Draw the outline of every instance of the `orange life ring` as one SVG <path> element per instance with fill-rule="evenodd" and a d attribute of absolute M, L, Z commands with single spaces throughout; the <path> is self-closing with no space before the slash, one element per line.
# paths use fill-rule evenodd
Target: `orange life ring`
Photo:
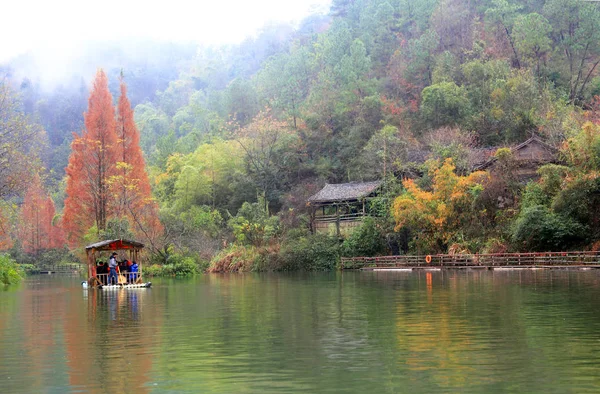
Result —
<path fill-rule="evenodd" d="M 429 263 L 427 264 L 431 263 L 432 258 L 431 255 L 427 255 L 425 258 L 426 263 Z"/>

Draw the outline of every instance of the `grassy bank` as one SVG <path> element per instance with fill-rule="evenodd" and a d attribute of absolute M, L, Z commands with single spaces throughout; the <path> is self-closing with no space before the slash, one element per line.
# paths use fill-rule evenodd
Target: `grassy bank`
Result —
<path fill-rule="evenodd" d="M 336 268 L 339 262 L 341 247 L 339 242 L 336 238 L 318 234 L 291 237 L 283 240 L 278 244 L 273 244 L 264 246 L 244 245 L 235 244 L 220 252 L 211 262 L 207 272 L 234 272 L 265 271 L 292 271 L 296 270 L 315 271 L 331 270 Z"/>

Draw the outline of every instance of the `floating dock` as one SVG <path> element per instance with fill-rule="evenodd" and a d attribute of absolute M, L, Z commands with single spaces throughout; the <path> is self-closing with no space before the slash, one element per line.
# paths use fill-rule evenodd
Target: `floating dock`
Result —
<path fill-rule="evenodd" d="M 488 254 L 465 254 L 411 255 L 341 258 L 341 269 L 356 269 L 373 271 L 426 270 L 457 269 L 488 269 L 492 270 L 523 269 L 600 269 L 600 252 L 546 252 L 542 253 L 510 253 Z"/>

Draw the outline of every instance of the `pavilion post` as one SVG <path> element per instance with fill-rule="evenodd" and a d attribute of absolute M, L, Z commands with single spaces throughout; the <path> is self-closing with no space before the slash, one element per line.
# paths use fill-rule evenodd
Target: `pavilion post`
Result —
<path fill-rule="evenodd" d="M 340 220 L 339 205 L 337 204 L 335 205 L 336 209 L 336 227 L 337 237 L 339 238 L 341 233 L 340 230 Z"/>

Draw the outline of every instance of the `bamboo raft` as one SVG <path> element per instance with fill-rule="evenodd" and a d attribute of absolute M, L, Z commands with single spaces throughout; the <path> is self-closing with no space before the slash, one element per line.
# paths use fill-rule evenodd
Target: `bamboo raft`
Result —
<path fill-rule="evenodd" d="M 143 282 L 142 264 L 140 260 L 140 253 L 144 246 L 142 243 L 121 239 L 108 240 L 95 243 L 87 246 L 86 249 L 88 268 L 88 279 L 85 288 L 90 287 L 95 287 L 101 289 L 146 288 L 151 287 L 151 282 Z M 117 280 L 118 284 L 108 284 L 109 274 L 100 274 L 97 272 L 96 259 L 98 254 L 105 253 L 108 255 L 115 251 L 120 251 L 129 255 L 129 261 L 138 261 L 139 270 L 136 272 L 122 272 L 117 274 Z M 104 258 L 108 261 L 108 257 Z"/>
<path fill-rule="evenodd" d="M 114 290 L 125 289 L 146 288 L 150 288 L 152 283 L 150 282 L 145 282 L 143 283 L 130 283 L 126 284 L 108 285 L 99 285 L 98 288 L 104 290 Z"/>
<path fill-rule="evenodd" d="M 532 269 L 600 269 L 600 252 L 579 252 L 555 252 L 533 253 L 509 253 L 487 254 L 455 254 L 451 255 L 445 254 L 429 255 L 411 255 L 341 258 L 341 269 L 382 270 L 444 269 Z"/>

